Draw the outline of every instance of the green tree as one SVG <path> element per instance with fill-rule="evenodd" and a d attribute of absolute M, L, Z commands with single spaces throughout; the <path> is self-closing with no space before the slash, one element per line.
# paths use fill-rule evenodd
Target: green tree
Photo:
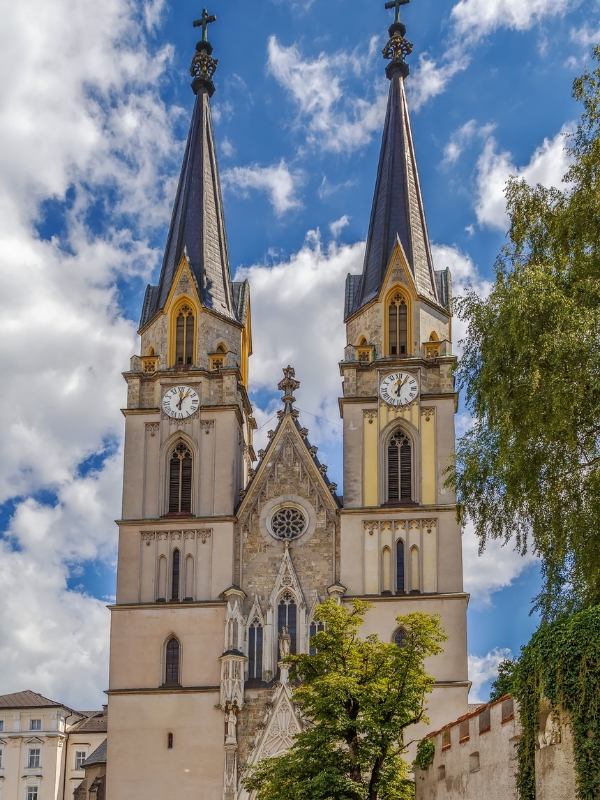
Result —
<path fill-rule="evenodd" d="M 300 683 L 293 691 L 293 700 L 308 723 L 286 754 L 259 762 L 243 780 L 246 790 L 256 790 L 258 800 L 407 800 L 415 795 L 413 785 L 407 780 L 408 766 L 402 758 L 405 748 L 403 733 L 408 726 L 426 719 L 423 703 L 435 680 L 424 669 L 424 659 L 442 652 L 441 643 L 446 638 L 440 628 L 439 618 L 418 612 L 397 619 L 406 632 L 404 647 L 381 642 L 374 634 L 361 639 L 359 631 L 370 604 L 355 599 L 349 609 L 331 600 L 318 607 L 315 615 L 326 627 L 311 638 L 311 646 L 317 650 L 316 655 L 303 654 L 288 657 L 292 676 Z"/>
<path fill-rule="evenodd" d="M 457 370 L 459 386 L 466 388 L 467 402 L 474 417 L 474 427 L 458 442 L 455 475 L 461 521 L 473 520 L 482 550 L 491 537 L 508 542 L 516 536 L 516 546 L 524 553 L 529 545 L 541 557 L 545 586 L 537 602 L 545 618 L 600 602 L 600 550 L 598 534 L 600 507 L 600 69 L 600 46 L 594 50 L 595 68 L 574 82 L 574 96 L 584 107 L 577 130 L 566 143 L 572 163 L 561 190 L 528 185 L 524 180 L 510 179 L 506 192 L 510 226 L 508 241 L 497 260 L 495 285 L 488 299 L 480 298 L 471 290 L 458 304 L 458 312 L 468 323 L 464 353 Z"/>
<path fill-rule="evenodd" d="M 515 672 L 518 667 L 518 661 L 515 659 L 508 659 L 501 662 L 498 667 L 498 676 L 492 684 L 490 691 L 490 702 L 494 702 L 504 696 L 513 693 L 513 686 L 515 678 Z"/>

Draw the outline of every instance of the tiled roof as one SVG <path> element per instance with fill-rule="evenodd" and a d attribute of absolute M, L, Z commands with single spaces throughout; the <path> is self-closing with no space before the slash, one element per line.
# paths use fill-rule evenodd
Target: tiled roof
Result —
<path fill-rule="evenodd" d="M 198 90 L 185 152 L 158 286 L 147 289 L 142 312 L 141 327 L 164 307 L 184 252 L 186 253 L 201 301 L 204 307 L 230 319 L 238 320 L 232 296 L 230 267 L 215 143 L 211 115 L 209 93 L 205 87 Z"/>
<path fill-rule="evenodd" d="M 8 709 L 15 708 L 40 708 L 61 707 L 70 710 L 68 707 L 61 703 L 47 698 L 38 693 L 28 690 L 24 691 L 5 695 L 0 695 L 0 708 L 4 708 Z"/>
<path fill-rule="evenodd" d="M 81 733 L 85 732 L 94 733 L 103 733 L 107 732 L 107 717 L 105 712 L 101 710 L 102 711 L 88 712 L 77 712 L 86 715 L 86 719 L 85 719 L 74 727 L 71 732 Z"/>
<path fill-rule="evenodd" d="M 106 763 L 107 759 L 107 739 L 105 739 L 100 745 L 86 760 L 83 764 L 83 768 L 92 766 L 97 764 Z"/>
<path fill-rule="evenodd" d="M 406 98 L 403 74 L 398 69 L 388 74 L 391 82 L 386 117 L 362 275 L 359 285 L 355 285 L 353 276 L 347 281 L 346 316 L 350 316 L 380 294 L 392 254 L 397 241 L 401 244 L 419 294 L 441 304 L 433 265 Z"/>

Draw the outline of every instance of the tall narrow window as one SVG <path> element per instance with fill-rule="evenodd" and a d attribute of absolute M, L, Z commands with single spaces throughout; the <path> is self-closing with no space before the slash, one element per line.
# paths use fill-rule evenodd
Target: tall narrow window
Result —
<path fill-rule="evenodd" d="M 252 622 L 249 629 L 248 638 L 249 650 L 248 654 L 249 666 L 249 680 L 258 681 L 262 680 L 263 643 L 263 628 L 257 616 Z"/>
<path fill-rule="evenodd" d="M 405 549 L 403 540 L 399 539 L 396 545 L 396 588 L 397 592 L 405 592 Z"/>
<path fill-rule="evenodd" d="M 158 582 L 157 601 L 165 602 L 167 596 L 166 592 L 167 584 L 167 560 L 165 556 L 160 556 L 158 563 Z"/>
<path fill-rule="evenodd" d="M 312 637 L 316 635 L 317 632 L 326 630 L 323 623 L 319 621 L 313 620 L 310 625 L 310 629 L 309 631 L 311 643 L 310 642 L 309 649 L 310 655 L 312 656 L 316 655 L 317 651 L 315 647 L 312 646 Z"/>
<path fill-rule="evenodd" d="M 419 551 L 419 547 L 413 546 L 410 553 L 411 557 L 411 592 L 420 592 L 420 574 Z"/>
<path fill-rule="evenodd" d="M 173 451 L 170 461 L 169 486 L 169 513 L 191 513 L 192 477 L 192 456 L 188 447 L 184 443 L 179 443 Z"/>
<path fill-rule="evenodd" d="M 27 786 L 26 800 L 38 800 L 39 796 L 38 786 Z"/>
<path fill-rule="evenodd" d="M 41 749 L 39 748 L 30 748 L 28 755 L 28 768 L 40 768 Z"/>
<path fill-rule="evenodd" d="M 193 364 L 194 324 L 194 318 L 192 310 L 187 306 L 183 306 L 179 311 L 176 323 L 176 365 L 189 365 Z"/>
<path fill-rule="evenodd" d="M 388 447 L 388 503 L 412 502 L 412 476 L 411 443 L 407 436 L 398 430 L 393 436 Z"/>
<path fill-rule="evenodd" d="M 391 301 L 389 307 L 389 355 L 399 355 L 407 353 L 408 317 L 408 312 L 406 303 L 402 295 L 396 294 Z"/>
<path fill-rule="evenodd" d="M 180 661 L 180 645 L 178 640 L 173 636 L 168 642 L 166 646 L 166 659 L 165 663 L 166 667 L 165 672 L 165 685 L 179 685 Z"/>
<path fill-rule="evenodd" d="M 185 563 L 185 600 L 193 600 L 194 596 L 194 562 L 193 557 L 190 553 L 186 558 Z"/>
<path fill-rule="evenodd" d="M 180 599 L 180 553 L 179 549 L 174 549 L 172 557 L 172 576 L 171 599 L 176 601 Z"/>
<path fill-rule="evenodd" d="M 288 591 L 280 600 L 278 608 L 278 633 L 281 634 L 284 627 L 286 628 L 291 638 L 291 653 L 296 654 L 297 607 L 293 597 Z"/>
<path fill-rule="evenodd" d="M 383 548 L 382 555 L 382 580 L 381 585 L 383 593 L 391 593 L 391 553 L 390 548 L 386 546 Z"/>

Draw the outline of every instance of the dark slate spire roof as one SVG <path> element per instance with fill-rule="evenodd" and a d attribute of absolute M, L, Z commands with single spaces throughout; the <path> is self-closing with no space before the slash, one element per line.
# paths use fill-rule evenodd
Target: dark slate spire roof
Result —
<path fill-rule="evenodd" d="M 239 321 L 234 302 L 222 200 L 210 106 L 210 97 L 214 91 L 212 81 L 195 79 L 192 86 L 197 94 L 181 172 L 158 287 L 148 286 L 144 300 L 140 327 L 144 326 L 154 315 L 164 307 L 183 254 L 187 254 L 200 299 L 204 306 L 228 318 Z"/>
<path fill-rule="evenodd" d="M 386 73 L 390 81 L 389 97 L 362 276 L 352 276 L 347 286 L 346 315 L 354 313 L 378 295 L 382 287 L 396 240 L 400 241 L 408 262 L 418 293 L 436 302 L 440 302 L 428 235 L 410 123 L 404 81 L 409 69 L 402 59 L 396 59 L 388 66 Z M 387 47 L 394 42 L 394 25 L 389 31 L 392 38 Z M 403 35 L 405 29 L 403 25 L 397 25 Z M 401 40 L 411 49 L 405 39 Z"/>

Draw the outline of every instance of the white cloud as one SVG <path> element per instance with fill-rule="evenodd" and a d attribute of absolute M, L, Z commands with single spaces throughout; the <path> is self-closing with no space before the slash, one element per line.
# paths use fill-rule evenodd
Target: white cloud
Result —
<path fill-rule="evenodd" d="M 256 265 L 238 270 L 236 280 L 249 278 L 252 287 L 253 349 L 260 357 L 251 362 L 251 380 L 254 388 L 274 390 L 282 376 L 281 369 L 289 364 L 295 367 L 297 379 L 303 384 L 297 394 L 297 407 L 341 425 L 337 400 L 341 391 L 338 363 L 342 357 L 345 344 L 345 329 L 340 311 L 343 305 L 345 279 L 348 272 L 360 273 L 364 256 L 364 242 L 340 246 L 334 242 L 324 248 L 319 232 L 311 231 L 307 236 L 305 244 L 298 253 L 271 266 Z M 318 441 L 337 436 L 336 425 L 320 426 L 310 418 L 311 440 Z M 274 412 L 271 407 L 256 416 L 261 426 Z"/>
<path fill-rule="evenodd" d="M 444 162 L 449 164 L 456 163 L 462 154 L 472 143 L 477 138 L 486 138 L 490 136 L 495 126 L 492 124 L 478 126 L 476 120 L 472 119 L 453 132 L 444 150 Z"/>
<path fill-rule="evenodd" d="M 528 165 L 519 169 L 514 166 L 511 154 L 506 151 L 498 152 L 497 143 L 493 136 L 489 138 L 478 161 L 476 182 L 477 190 L 475 209 L 479 224 L 506 231 L 509 223 L 506 211 L 505 188 L 509 177 L 514 176 L 525 179 L 529 184 L 542 184 L 543 186 L 564 188 L 563 178 L 570 166 L 569 156 L 565 149 L 565 137 L 574 127 L 568 123 L 553 139 L 545 139 L 542 145 L 536 149 Z"/>
<path fill-rule="evenodd" d="M 465 591 L 471 594 L 471 601 L 476 608 L 489 607 L 491 603 L 491 595 L 496 592 L 508 587 L 527 569 L 537 563 L 537 558 L 530 553 L 525 556 L 520 555 L 514 548 L 514 543 L 509 543 L 503 546 L 501 540 L 489 540 L 482 555 L 478 553 L 479 541 L 474 532 L 473 524 L 468 523 L 463 532 L 463 562 Z"/>
<path fill-rule="evenodd" d="M 0 430 L 0 503 L 12 500 L 16 508 L 6 530 L 0 533 L 0 693 L 31 688 L 74 706 L 92 707 L 101 703 L 106 680 L 109 617 L 103 603 L 67 588 L 68 577 L 95 559 L 113 559 L 116 536 L 113 520 L 119 513 L 121 456 L 109 454 L 119 445 L 123 422 L 118 408 L 125 403 L 122 373 L 135 346 L 135 328 L 120 312 L 115 281 L 148 274 L 159 258 L 144 237 L 166 222 L 174 188 L 174 172 L 183 147 L 173 139 L 172 126 L 181 110 L 164 107 L 156 88 L 170 56 L 169 48 L 153 54 L 144 38 L 143 25 L 156 26 L 164 3 L 158 0 L 135 7 L 126 0 L 55 0 L 50 16 L 44 0 L 29 0 L 24 4 L 4 4 L 0 41 L 0 286 L 0 362 L 3 378 L 0 411 L 4 423 Z M 49 242 L 35 230 L 50 199 L 63 214 L 63 234 Z M 83 476 L 82 462 L 95 455 L 101 465 L 97 471 Z M 96 226 L 101 216 L 103 235 L 94 234 L 89 224 L 91 215 Z"/>
<path fill-rule="evenodd" d="M 348 215 L 343 215 L 341 218 L 333 222 L 328 226 L 333 237 L 334 238 L 338 238 L 342 230 L 349 225 L 349 219 L 350 219 Z"/>
<path fill-rule="evenodd" d="M 344 52 L 328 55 L 321 53 L 315 60 L 303 59 L 298 46 L 283 47 L 273 35 L 268 42 L 268 68 L 277 81 L 288 90 L 298 106 L 299 111 L 298 124 L 305 128 L 308 144 L 336 152 L 349 152 L 370 142 L 374 132 L 380 130 L 385 109 L 386 95 L 381 92 L 372 104 L 353 95 L 342 87 L 342 81 L 348 71 L 358 75 L 362 64 L 357 58 Z"/>
<path fill-rule="evenodd" d="M 221 141 L 220 146 L 221 152 L 227 157 L 231 157 L 235 155 L 236 151 L 234 147 L 228 138 L 224 137 Z"/>
<path fill-rule="evenodd" d="M 578 29 L 572 29 L 570 32 L 570 39 L 575 43 L 586 49 L 586 50 L 600 42 L 600 29 L 591 29 L 589 25 L 587 24 Z M 573 58 L 574 66 L 578 66 L 579 62 Z"/>
<path fill-rule="evenodd" d="M 500 27 L 505 27 L 518 30 L 528 30 L 545 17 L 565 14 L 567 7 L 562 0 L 461 0 L 453 8 L 451 14 L 455 27 L 457 35 L 465 35 L 471 39 L 478 39 L 490 33 Z"/>
<path fill-rule="evenodd" d="M 448 84 L 454 75 L 466 69 L 470 59 L 465 53 L 459 54 L 457 48 L 452 47 L 444 55 L 440 64 L 426 53 L 420 55 L 417 67 L 411 70 L 411 74 L 407 84 L 407 90 L 411 109 L 417 111 L 430 100 L 444 92 Z"/>
<path fill-rule="evenodd" d="M 229 188 L 238 191 L 243 197 L 247 197 L 251 189 L 267 192 L 275 212 L 279 216 L 290 210 L 303 207 L 296 195 L 297 188 L 304 182 L 304 176 L 301 170 L 291 171 L 283 158 L 276 166 L 262 167 L 254 165 L 246 167 L 235 167 L 224 172 L 221 177 L 224 185 Z"/>
<path fill-rule="evenodd" d="M 501 662 L 512 658 L 512 652 L 506 648 L 496 648 L 484 657 L 469 655 L 468 660 L 469 678 L 472 683 L 469 698 L 469 703 L 480 703 L 487 702 L 489 698 L 482 696 L 481 692 L 483 685 L 496 679 L 498 675 L 498 668 Z"/>

